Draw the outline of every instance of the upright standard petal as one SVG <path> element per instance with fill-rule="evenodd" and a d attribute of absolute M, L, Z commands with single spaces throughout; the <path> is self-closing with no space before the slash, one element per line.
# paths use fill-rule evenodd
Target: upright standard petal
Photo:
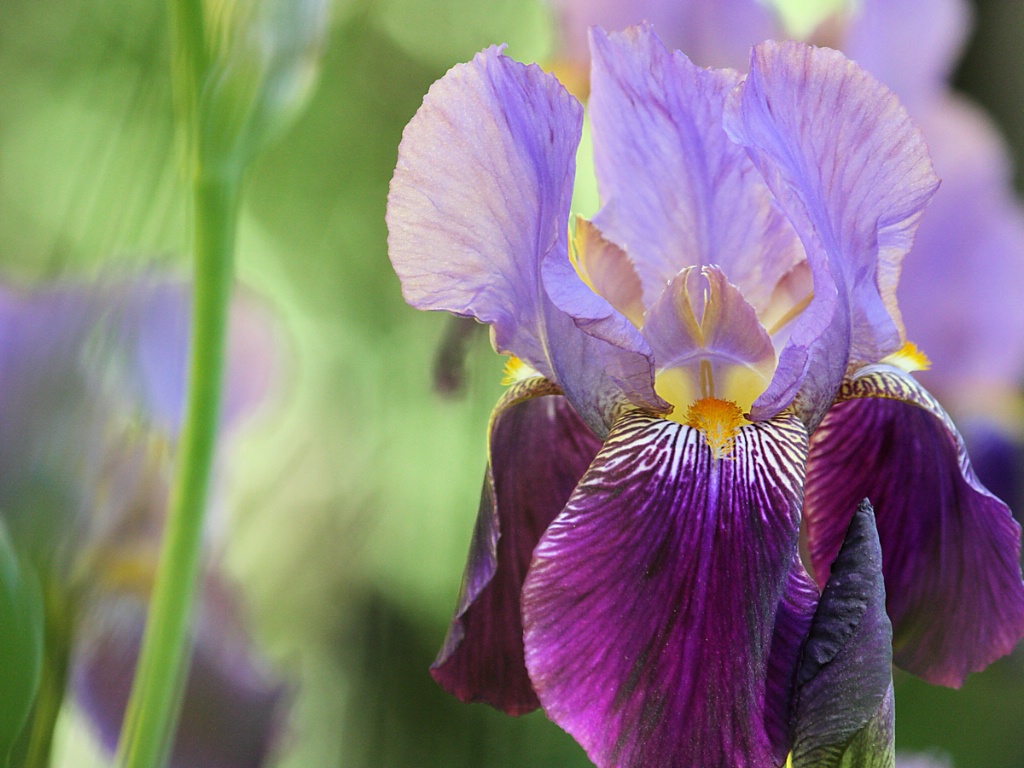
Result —
<path fill-rule="evenodd" d="M 548 74 L 505 57 L 500 48 L 493 47 L 478 54 L 470 63 L 458 65 L 432 86 L 418 112 L 405 129 L 388 200 L 389 253 L 407 301 L 420 309 L 438 309 L 475 317 L 493 327 L 498 351 L 514 353 L 549 378 L 553 377 L 545 349 L 544 328 L 545 300 L 540 280 L 540 265 L 548 252 L 567 247 L 568 210 L 582 121 L 582 107 Z"/>
<path fill-rule="evenodd" d="M 776 282 L 804 256 L 791 226 L 772 203 L 771 194 L 742 148 L 730 141 L 722 127 L 722 113 L 727 94 L 739 82 L 739 74 L 730 70 L 705 70 L 691 63 L 681 52 L 669 53 L 648 25 L 609 35 L 596 28 L 592 33 L 594 64 L 590 105 L 593 122 L 596 170 L 605 206 L 595 221 L 608 238 L 625 248 L 636 265 L 648 307 L 656 301 L 667 283 L 685 266 L 718 265 L 758 310 L 768 302 Z"/>
<path fill-rule="evenodd" d="M 777 39 L 781 33 L 775 10 L 756 0 L 610 0 L 550 0 L 559 14 L 561 56 L 585 66 L 589 57 L 587 31 L 594 24 L 610 31 L 649 21 L 668 46 L 686 52 L 689 57 L 702 66 L 742 68 L 751 46 L 766 39 Z"/>
<path fill-rule="evenodd" d="M 863 70 L 836 51 L 792 43 L 766 43 L 753 49 L 750 75 L 728 105 L 725 130 L 746 148 L 803 241 L 814 272 L 815 298 L 798 319 L 779 365 L 782 370 L 793 360 L 806 359 L 805 376 L 817 368 L 817 380 L 809 380 L 815 391 L 805 393 L 800 408 L 811 425 L 820 419 L 839 386 L 849 360 L 873 362 L 896 350 L 902 342 L 902 327 L 894 296 L 903 256 L 910 247 L 917 223 L 937 184 L 923 140 L 894 95 Z M 778 379 L 758 404 L 768 415 L 780 406 L 777 389 L 787 383 Z M 833 304 L 827 312 L 820 307 L 824 301 Z"/>
<path fill-rule="evenodd" d="M 526 661 L 534 687 L 548 716 L 570 733 L 599 766 L 724 766 L 750 768 L 781 765 L 766 727 L 766 682 L 776 617 L 796 551 L 807 433 L 793 415 L 742 428 L 729 457 L 717 459 L 701 432 L 680 424 L 635 413 L 622 417 L 568 502 L 538 544 L 523 591 Z"/>
<path fill-rule="evenodd" d="M 846 382 L 836 404 L 812 437 L 804 510 L 816 579 L 824 584 L 857 500 L 867 497 L 875 507 L 883 555 L 888 611 L 894 630 L 894 662 L 934 684 L 959 686 L 967 676 L 1009 652 L 1024 635 L 1024 587 L 1020 564 L 1020 528 L 1005 505 L 981 486 L 972 470 L 961 438 L 941 406 L 910 376 L 888 366 L 870 366 Z"/>
<path fill-rule="evenodd" d="M 583 109 L 556 80 L 536 66 L 526 66 L 504 56 L 497 47 L 479 53 L 471 63 L 457 66 L 433 86 L 404 134 L 388 201 L 389 252 L 407 301 L 418 308 L 446 310 L 491 324 L 497 350 L 514 354 L 560 385 L 590 425 L 604 432 L 611 419 L 609 404 L 623 398 L 658 410 L 665 407 L 654 393 L 649 350 L 634 326 L 584 284 L 571 265 L 568 254 L 568 216 Z"/>
<path fill-rule="evenodd" d="M 457 608 L 446 641 L 430 672 L 441 686 L 463 701 L 483 701 L 512 714 L 522 714 L 539 706 L 524 665 L 520 594 L 533 551 L 543 532 L 561 509 L 601 445 L 565 399 L 543 379 L 532 379 L 515 386 L 499 403 L 491 420 L 490 461 L 485 479 L 480 508 Z"/>
<path fill-rule="evenodd" d="M 882 575 L 882 555 L 871 505 L 866 500 L 856 508 L 815 613 L 796 678 L 796 712 L 792 768 L 840 768 L 851 765 L 860 768 L 892 768 L 894 764 L 894 707 L 891 668 L 892 650 L 892 628 L 885 611 L 885 592 Z"/>

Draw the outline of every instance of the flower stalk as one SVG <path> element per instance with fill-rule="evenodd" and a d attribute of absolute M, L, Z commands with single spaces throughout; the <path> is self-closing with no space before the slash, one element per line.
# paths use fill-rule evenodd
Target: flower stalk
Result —
<path fill-rule="evenodd" d="M 229 306 L 242 169 L 208 156 L 201 143 L 199 98 L 210 68 L 205 39 L 203 9 L 199 0 L 172 0 L 171 9 L 177 59 L 174 71 L 175 85 L 187 126 L 194 215 L 194 289 L 185 420 L 179 446 L 177 471 L 170 500 L 169 513 L 144 641 L 119 745 L 118 765 L 128 768 L 154 768 L 165 763 L 178 721 L 182 684 L 187 668 L 188 637 L 195 598 L 201 541 L 219 422 Z"/>
<path fill-rule="evenodd" d="M 238 184 L 236 180 L 206 177 L 199 173 L 194 184 L 196 262 L 187 409 L 179 451 L 179 461 L 145 638 L 121 739 L 119 764 L 127 768 L 152 768 L 163 764 L 171 743 L 178 717 L 181 682 L 187 669 L 186 656 L 189 629 L 195 597 L 200 547 L 220 412 L 228 308 L 237 217 Z"/>

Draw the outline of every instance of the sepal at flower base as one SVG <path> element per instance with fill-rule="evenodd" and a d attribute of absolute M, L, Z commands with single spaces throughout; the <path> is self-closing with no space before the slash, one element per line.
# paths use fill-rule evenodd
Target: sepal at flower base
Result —
<path fill-rule="evenodd" d="M 891 625 L 885 611 L 885 592 L 882 574 L 882 555 L 871 505 L 865 500 L 856 508 L 815 613 L 796 678 L 795 727 L 792 768 L 892 768 L 895 764 L 894 741 L 894 702 L 891 668 Z"/>

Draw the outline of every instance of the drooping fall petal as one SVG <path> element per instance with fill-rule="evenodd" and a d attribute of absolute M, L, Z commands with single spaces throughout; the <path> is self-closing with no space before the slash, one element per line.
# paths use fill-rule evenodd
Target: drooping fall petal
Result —
<path fill-rule="evenodd" d="M 520 593 L 535 545 L 553 518 L 559 513 L 601 444 L 562 396 L 545 391 L 545 381 L 537 379 L 517 385 L 496 407 L 491 426 L 491 455 L 459 602 L 445 643 L 430 673 L 446 690 L 465 701 L 484 701 L 511 714 L 523 714 L 539 705 L 523 663 L 523 631 L 520 613 Z"/>
<path fill-rule="evenodd" d="M 803 427 L 793 415 L 741 429 L 728 457 L 717 459 L 700 430 L 634 413 L 619 420 L 589 470 L 538 544 L 522 594 L 527 668 L 546 714 L 571 734 L 600 767 L 725 765 L 747 768 L 779 765 L 766 725 L 766 680 L 775 622 L 795 554 L 806 440 Z"/>
<path fill-rule="evenodd" d="M 893 624 L 895 663 L 935 684 L 959 686 L 967 676 L 1009 652 L 1024 635 L 1024 587 L 1020 564 L 1020 528 L 1003 502 L 995 498 L 978 482 L 967 457 L 963 441 L 943 409 L 912 377 L 888 366 L 870 366 L 845 383 L 838 402 L 812 437 L 805 510 L 810 550 L 818 583 L 824 583 L 858 499 L 868 498 L 874 506 L 882 548 L 888 612 Z"/>

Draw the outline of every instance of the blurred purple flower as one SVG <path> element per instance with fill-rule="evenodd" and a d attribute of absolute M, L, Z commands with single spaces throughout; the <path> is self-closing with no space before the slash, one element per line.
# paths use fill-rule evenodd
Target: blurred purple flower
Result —
<path fill-rule="evenodd" d="M 191 667 L 184 695 L 181 719 L 172 751 L 171 765 L 181 768 L 254 768 L 265 765 L 282 730 L 287 689 L 259 655 L 248 636 L 238 595 L 215 571 L 205 578 L 199 612 L 193 631 Z M 146 615 L 147 594 L 134 594 L 120 589 L 104 598 L 92 613 L 76 640 L 73 689 L 77 700 L 98 729 L 103 745 L 112 752 L 116 747 L 131 688 L 133 670 L 138 659 Z"/>
<path fill-rule="evenodd" d="M 27 552 L 65 615 L 59 620 L 69 634 L 57 644 L 84 643 L 76 651 L 75 692 L 109 745 L 120 724 L 121 684 L 131 680 L 145 617 L 145 602 L 155 568 L 166 509 L 169 475 L 183 404 L 190 292 L 186 283 L 150 278 L 87 286 L 63 285 L 32 292 L 0 291 L 0 507 L 21 550 Z M 202 615 L 195 634 L 194 665 L 185 690 L 186 710 L 171 764 L 178 766 L 259 766 L 273 739 L 284 689 L 280 681 L 256 673 L 256 648 L 243 631 L 239 600 L 223 577 L 212 575 L 204 588 Z M 241 299 L 232 308 L 224 427 L 237 423 L 269 393 L 276 347 L 268 314 L 255 302 Z"/>
<path fill-rule="evenodd" d="M 782 765 L 791 746 L 794 700 L 799 748 L 803 673 L 797 666 L 817 596 L 796 555 L 806 485 L 816 576 L 827 594 L 864 497 L 884 499 L 890 519 L 881 542 L 898 663 L 932 680 L 952 684 L 1010 650 L 1024 632 L 1024 589 L 1019 564 L 1019 531 L 1005 507 L 976 482 L 953 423 L 906 370 L 918 358 L 906 342 L 894 297 L 900 267 L 936 181 L 922 139 L 893 95 L 838 52 L 791 43 L 755 46 L 749 75 L 698 68 L 643 26 L 615 35 L 592 32 L 591 98 L 596 168 L 604 205 L 593 223 L 578 219 L 572 246 L 566 232 L 582 108 L 552 77 L 488 49 L 435 84 L 403 136 L 388 205 L 389 249 L 407 300 L 417 308 L 446 310 L 490 324 L 497 351 L 513 355 L 509 390 L 492 415 L 489 467 L 458 609 L 433 673 L 448 691 L 520 714 L 539 704 L 602 765 Z M 843 445 L 864 443 L 864 424 L 891 432 L 894 448 L 874 457 L 869 478 L 841 461 Z M 968 530 L 921 552 L 910 552 L 894 522 Z M 875 649 L 890 624 L 883 615 L 866 622 L 865 645 Z M 873 686 L 868 710 L 882 712 L 892 701 L 884 686 Z M 809 434 L 825 418 L 808 471 Z M 933 559 L 946 571 L 934 591 Z M 837 643 L 824 641 L 821 656 L 830 657 Z"/>

